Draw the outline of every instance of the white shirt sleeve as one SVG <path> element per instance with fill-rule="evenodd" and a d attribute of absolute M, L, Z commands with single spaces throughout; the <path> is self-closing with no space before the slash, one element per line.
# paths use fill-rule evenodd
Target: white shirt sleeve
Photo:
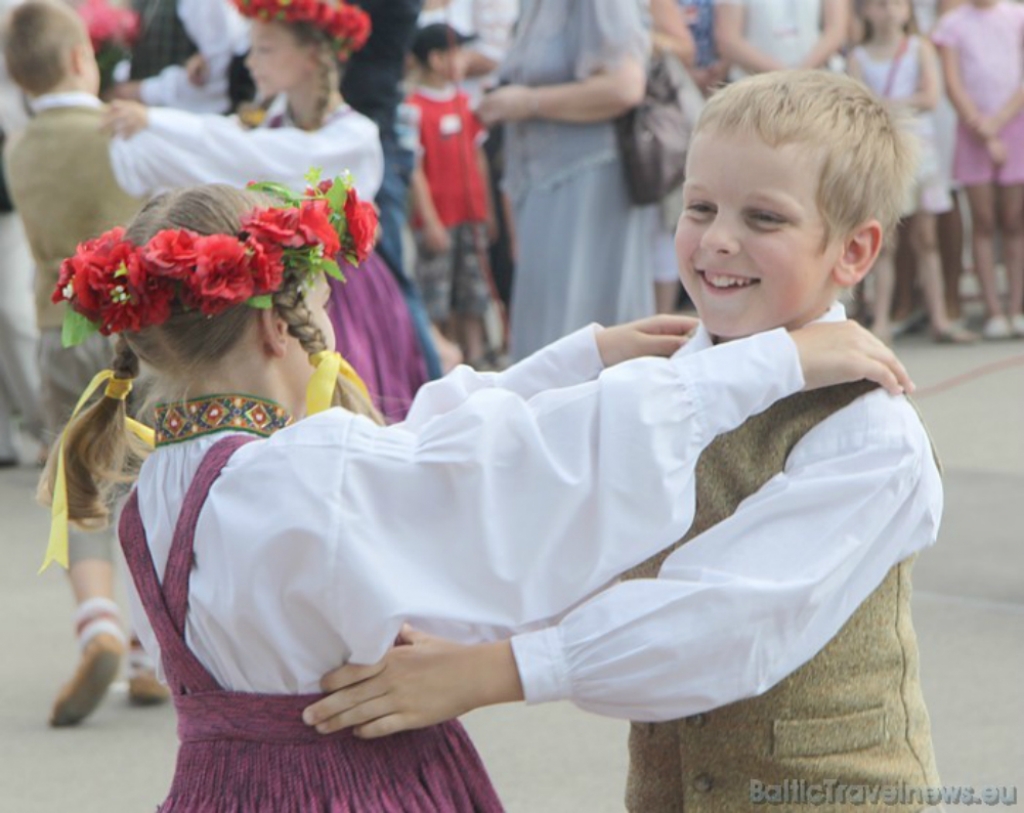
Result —
<path fill-rule="evenodd" d="M 512 33 L 520 11 L 519 0 L 477 0 L 473 4 L 473 21 L 477 40 L 469 43 L 467 47 L 496 62 L 500 63 L 508 51 L 511 41 Z"/>
<path fill-rule="evenodd" d="M 481 373 L 466 365 L 461 365 L 440 379 L 429 383 L 420 388 L 402 425 L 408 429 L 419 430 L 427 420 L 450 411 L 462 403 L 474 393 L 486 389 L 504 389 L 528 399 L 546 390 L 584 383 L 597 377 L 604 368 L 596 343 L 597 324 L 582 328 L 544 348 L 500 373 Z"/>
<path fill-rule="evenodd" d="M 619 583 L 567 614 L 559 625 L 513 638 L 513 647 L 528 703 L 568 698 L 586 710 L 608 716 L 649 721 L 676 719 L 763 693 L 820 651 L 894 565 L 934 542 L 942 510 L 941 485 L 926 433 L 909 404 L 878 391 L 856 401 L 815 428 L 793 449 L 785 469 L 744 502 L 734 514 L 669 555 L 657 578 Z"/>
<path fill-rule="evenodd" d="M 678 538 L 692 522 L 694 501 L 693 473 L 699 454 L 714 437 L 803 386 L 796 350 L 786 331 L 778 330 L 695 354 L 633 361 L 607 369 L 594 382 L 543 392 L 528 400 L 508 390 L 484 390 L 449 412 L 425 422 L 417 432 L 356 421 L 351 424 L 341 462 L 338 525 L 345 535 L 334 554 L 336 571 L 347 575 L 344 588 L 333 590 L 338 628 L 357 662 L 379 659 L 405 619 L 431 631 L 476 641 L 550 619 L 607 584 L 612 578 Z"/>
<path fill-rule="evenodd" d="M 194 184 L 221 183 L 242 186 L 253 180 L 278 182 L 298 191 L 307 185 L 304 177 L 311 168 L 318 166 L 328 178 L 350 170 L 361 199 L 374 200 L 383 178 L 383 155 L 376 124 L 353 111 L 338 116 L 320 130 L 310 132 L 291 127 L 245 130 L 232 118 L 210 115 L 199 115 L 168 108 L 152 108 L 149 112 L 149 128 L 129 139 L 114 139 L 111 143 L 111 159 L 117 181 L 130 194 L 141 197 L 163 190 Z"/>
<path fill-rule="evenodd" d="M 142 81 L 140 90 L 143 103 L 152 106 L 163 106 L 179 108 L 198 113 L 220 114 L 229 109 L 229 66 L 235 54 L 235 44 L 245 35 L 246 23 L 229 0 L 177 0 L 177 13 L 187 34 L 207 62 L 209 79 L 205 85 L 197 87 L 190 82 L 183 66 L 170 65 L 158 74 Z"/>

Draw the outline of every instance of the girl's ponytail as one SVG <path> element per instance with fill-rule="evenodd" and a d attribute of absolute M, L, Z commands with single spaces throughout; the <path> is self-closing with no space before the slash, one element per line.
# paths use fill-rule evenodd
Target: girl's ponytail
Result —
<path fill-rule="evenodd" d="M 59 465 L 63 457 L 63 474 L 66 484 L 68 520 L 84 530 L 95 530 L 106 526 L 110 522 L 111 494 L 116 485 L 133 482 L 148 451 L 146 444 L 128 430 L 127 396 L 139 372 L 139 360 L 123 335 L 118 337 L 112 367 L 112 377 L 107 381 L 103 396 L 71 418 L 65 428 L 61 440 L 52 450 L 40 482 L 37 497 L 45 505 L 52 505 L 56 489 Z"/>

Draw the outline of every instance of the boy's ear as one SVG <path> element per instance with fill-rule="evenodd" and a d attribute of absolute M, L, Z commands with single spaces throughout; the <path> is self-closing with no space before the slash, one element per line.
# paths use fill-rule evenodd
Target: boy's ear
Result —
<path fill-rule="evenodd" d="M 883 230 L 880 223 L 874 219 L 857 228 L 844 242 L 841 254 L 836 262 L 832 272 L 833 279 L 839 287 L 850 288 L 860 282 L 872 268 L 882 246 Z"/>
<path fill-rule="evenodd" d="M 84 76 L 86 72 L 90 61 L 95 59 L 94 53 L 91 45 L 83 43 L 77 43 L 71 50 L 68 55 L 68 63 L 69 71 L 72 76 L 79 77 Z"/>

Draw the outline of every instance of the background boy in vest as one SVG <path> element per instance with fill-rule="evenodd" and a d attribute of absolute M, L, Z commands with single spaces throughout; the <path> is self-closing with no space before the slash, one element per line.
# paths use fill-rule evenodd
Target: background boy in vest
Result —
<path fill-rule="evenodd" d="M 487 132 L 470 109 L 469 97 L 456 87 L 463 77 L 465 57 L 461 47 L 469 38 L 440 22 L 418 30 L 411 49 L 416 62 L 417 88 L 406 101 L 419 111 L 420 157 L 411 179 L 412 215 L 418 246 L 417 278 L 431 319 L 446 336 L 458 342 L 468 363 L 478 367 L 483 361 L 486 347 L 483 317 L 490 304 L 490 291 L 485 276 L 488 224 L 494 224 L 487 182 L 489 176 L 483 145 Z"/>
<path fill-rule="evenodd" d="M 687 537 L 631 574 L 635 576 L 593 597 L 547 629 L 516 635 L 510 641 L 462 648 L 416 632 L 387 656 L 386 667 L 347 667 L 324 678 L 326 689 L 347 688 L 307 711 L 307 722 L 329 720 L 324 729 L 363 724 L 357 732 L 370 737 L 443 719 L 479 706 L 525 698 L 530 703 L 567 699 L 592 712 L 639 721 L 631 729 L 627 809 L 645 813 L 750 811 L 758 788 L 793 783 L 879 787 L 887 810 L 920 811 L 939 801 L 922 790 L 939 784 L 919 677 L 916 639 L 910 617 L 910 570 L 915 555 L 936 540 L 942 507 L 942 488 L 927 434 L 910 401 L 860 383 L 792 396 L 718 439 L 702 454 L 697 468 L 695 521 Z M 915 162 L 909 140 L 888 109 L 855 80 L 823 72 L 785 71 L 743 79 L 710 97 L 691 142 L 684 205 L 675 241 L 682 279 L 704 323 L 681 353 L 695 353 L 719 341 L 846 317 L 836 295 L 864 278 L 898 217 Z M 853 813 L 864 808 L 855 797 L 817 799 L 823 809 Z M 792 810 L 815 800 L 775 800 Z"/>
<path fill-rule="evenodd" d="M 142 204 L 120 187 L 112 167 L 110 139 L 101 132 L 102 106 L 98 99 L 99 72 L 84 25 L 73 11 L 61 4 L 37 1 L 21 4 L 6 18 L 4 48 L 8 71 L 29 97 L 34 116 L 5 153 L 9 189 L 22 218 L 36 264 L 36 300 L 40 337 L 39 363 L 42 380 L 42 407 L 51 439 L 55 439 L 83 390 L 96 373 L 109 366 L 112 351 L 107 339 L 98 334 L 73 349 L 61 347 L 63 308 L 50 303 L 62 260 L 75 253 L 75 246 L 129 220 Z M 128 642 L 114 597 L 113 537 L 111 533 L 71 532 L 69 575 L 77 606 L 75 624 L 82 657 L 76 672 L 58 696 L 49 721 L 55 726 L 76 725 L 96 708 L 118 671 L 121 660 L 130 646 L 129 698 L 138 705 L 162 701 L 168 696 L 137 642 Z M 128 160 L 146 145 L 120 141 L 121 158 Z"/>

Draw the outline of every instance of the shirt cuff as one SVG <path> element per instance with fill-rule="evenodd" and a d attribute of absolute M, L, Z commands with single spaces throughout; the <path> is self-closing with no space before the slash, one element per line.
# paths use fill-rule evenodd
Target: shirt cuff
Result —
<path fill-rule="evenodd" d="M 159 75 L 141 80 L 139 87 L 140 101 L 147 106 L 152 107 L 164 106 L 165 102 Z"/>
<path fill-rule="evenodd" d="M 798 350 L 787 330 L 780 328 L 743 339 L 726 342 L 699 352 L 673 356 L 673 362 L 681 367 L 680 373 L 693 400 L 696 409 L 713 435 L 732 430 L 749 418 L 763 411 L 779 400 L 800 391 L 805 383 Z"/>
<path fill-rule="evenodd" d="M 525 702 L 533 704 L 571 699 L 571 685 L 568 666 L 563 651 L 558 627 L 552 627 L 515 636 L 510 640 L 524 694 Z"/>

